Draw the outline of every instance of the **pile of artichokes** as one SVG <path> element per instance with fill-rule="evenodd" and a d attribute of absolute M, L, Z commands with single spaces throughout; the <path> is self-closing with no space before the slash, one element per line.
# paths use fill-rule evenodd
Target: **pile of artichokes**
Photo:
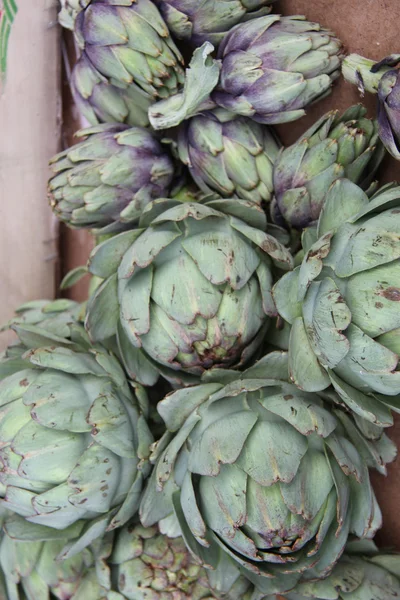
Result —
<path fill-rule="evenodd" d="M 378 549 L 372 540 L 383 519 L 369 476 L 372 469 L 384 475 L 397 450 L 386 433 L 400 407 L 400 185 L 379 186 L 376 178 L 386 150 L 400 160 L 399 54 L 376 63 L 354 54 L 344 57 L 343 45 L 332 31 L 303 17 L 274 15 L 274 0 L 61 0 L 60 21 L 74 40 L 78 56 L 70 77 L 71 90 L 84 127 L 76 134 L 79 142 L 50 159 L 49 201 L 55 215 L 69 227 L 91 229 L 96 243 L 86 266 L 67 274 L 62 287 L 69 287 L 88 272 L 92 278 L 86 302 L 32 300 L 19 308 L 6 326 L 15 332 L 15 342 L 0 356 L 0 598 L 6 600 L 388 600 L 400 597 L 400 554 Z M 343 66 L 344 76 L 364 91 L 378 93 L 378 119 L 368 118 L 362 104 L 324 115 L 291 146 L 283 147 L 273 126 L 302 118 L 309 105 L 328 95 Z"/>

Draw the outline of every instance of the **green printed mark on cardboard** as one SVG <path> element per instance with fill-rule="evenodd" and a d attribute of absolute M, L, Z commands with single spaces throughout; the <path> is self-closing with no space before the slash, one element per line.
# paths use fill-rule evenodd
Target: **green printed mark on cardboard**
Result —
<path fill-rule="evenodd" d="M 7 67 L 7 55 L 8 43 L 13 22 L 18 9 L 15 0 L 0 0 L 0 81 L 4 81 Z"/>

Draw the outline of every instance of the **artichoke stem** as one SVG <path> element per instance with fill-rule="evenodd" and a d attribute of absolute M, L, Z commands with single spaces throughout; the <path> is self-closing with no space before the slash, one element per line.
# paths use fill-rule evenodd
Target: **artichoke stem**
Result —
<path fill-rule="evenodd" d="M 356 85 L 363 96 L 365 91 L 376 94 L 378 90 L 379 83 L 384 73 L 386 73 L 391 67 L 387 66 L 383 66 L 375 73 L 371 72 L 371 70 L 377 62 L 369 59 L 368 59 L 356 54 L 351 54 L 345 58 L 342 65 L 342 72 L 345 79 L 351 83 Z"/>

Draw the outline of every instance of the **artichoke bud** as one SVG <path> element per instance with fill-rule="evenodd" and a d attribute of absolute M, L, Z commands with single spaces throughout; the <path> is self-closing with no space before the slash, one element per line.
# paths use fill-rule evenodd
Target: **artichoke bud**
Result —
<path fill-rule="evenodd" d="M 355 184 L 345 178 L 335 182 L 327 193 L 317 226 L 317 238 L 305 251 L 301 265 L 289 274 L 284 275 L 274 288 L 273 294 L 279 314 L 292 326 L 289 348 L 289 363 L 292 380 L 303 390 L 320 391 L 332 385 L 348 408 L 358 416 L 380 427 L 388 427 L 394 422 L 390 410 L 400 411 L 397 399 L 400 392 L 399 343 L 400 321 L 399 303 L 400 299 L 400 219 L 399 214 L 400 188 L 396 183 L 385 186 L 370 198 Z"/>
<path fill-rule="evenodd" d="M 216 2 L 212 0 L 207 0 L 200 3 L 196 0 L 156 0 L 156 3 L 172 34 L 179 39 L 188 40 L 195 46 L 199 46 L 207 40 L 216 46 L 231 28 L 241 22 L 253 19 L 268 14 L 271 10 L 270 4 L 275 0 L 254 0 L 249 3 L 242 0 L 235 0 L 231 2 Z"/>
<path fill-rule="evenodd" d="M 78 324 L 70 325 L 70 336 L 63 338 L 60 334 L 29 324 L 13 325 L 21 342 L 11 354 L 7 352 L 0 362 L 0 400 L 2 407 L 0 423 L 2 443 L 0 453 L 0 479 L 3 489 L 1 504 L 30 522 L 57 530 L 62 530 L 79 522 L 85 526 L 82 534 L 86 545 L 109 529 L 121 526 L 136 513 L 141 488 L 149 470 L 148 459 L 152 438 L 141 408 L 146 411 L 145 391 L 137 385 L 135 391 L 129 386 L 122 368 L 115 357 L 99 345 L 93 346 Z"/>
<path fill-rule="evenodd" d="M 271 296 L 272 268 L 291 269 L 293 260 L 288 250 L 276 239 L 266 232 L 265 213 L 255 203 L 237 199 L 205 200 L 201 202 L 181 202 L 171 199 L 155 201 L 147 207 L 140 222 L 141 230 L 126 232 L 98 246 L 93 252 L 90 261 L 90 272 L 106 279 L 88 305 L 87 326 L 93 339 L 101 340 L 117 334 L 126 360 L 130 360 L 133 351 L 144 357 L 165 376 L 174 380 L 185 373 L 193 381 L 213 366 L 237 368 L 246 363 L 258 349 L 264 338 L 270 319 L 276 312 Z M 104 303 L 108 305 L 109 317 L 105 322 L 102 316 Z M 105 256 L 118 258 L 111 264 Z M 142 360 L 135 373 L 141 372 Z"/>
<path fill-rule="evenodd" d="M 50 204 L 58 218 L 74 228 L 101 228 L 102 233 L 111 233 L 125 228 L 132 223 L 137 223 L 146 205 L 155 198 L 167 196 L 174 174 L 174 167 L 172 159 L 166 149 L 151 132 L 140 127 L 130 127 L 120 124 L 104 124 L 82 130 L 77 134 L 82 141 L 54 157 L 50 162 L 54 175 L 50 180 L 48 186 Z"/>
<path fill-rule="evenodd" d="M 246 117 L 235 117 L 224 111 L 207 111 L 181 125 L 178 137 L 178 147 L 180 158 L 189 168 L 190 173 L 201 190 L 205 193 L 215 192 L 224 197 L 236 196 L 260 204 L 271 199 L 273 188 L 273 165 L 277 158 L 280 145 L 272 131 Z"/>
<path fill-rule="evenodd" d="M 288 592 L 304 576 L 311 579 L 327 577 L 340 557 L 350 534 L 370 538 L 381 524 L 381 514 L 371 487 L 367 465 L 379 466 L 387 456 L 383 448 L 388 442 L 384 436 L 379 440 L 366 440 L 354 420 L 334 407 L 339 401 L 338 395 L 304 393 L 288 382 L 288 359 L 286 353 L 273 352 L 236 378 L 226 372 L 228 384 L 221 384 L 216 377 L 210 383 L 174 392 L 159 403 L 158 409 L 170 433 L 160 447 L 153 473 L 142 499 L 140 510 L 142 524 L 149 526 L 158 521 L 162 527 L 175 513 L 190 549 L 201 558 L 214 539 L 228 556 L 244 568 L 257 588 L 266 595 Z"/>
<path fill-rule="evenodd" d="M 384 156 L 384 148 L 379 141 L 377 121 L 364 118 L 366 109 L 360 105 L 351 107 L 340 118 L 335 111 L 326 114 L 315 124 L 294 144 L 280 153 L 274 167 L 274 182 L 275 195 L 271 212 L 274 221 L 289 228 L 302 229 L 317 221 L 330 186 L 339 179 L 345 177 L 358 184 L 365 190 L 369 189 L 375 174 Z"/>

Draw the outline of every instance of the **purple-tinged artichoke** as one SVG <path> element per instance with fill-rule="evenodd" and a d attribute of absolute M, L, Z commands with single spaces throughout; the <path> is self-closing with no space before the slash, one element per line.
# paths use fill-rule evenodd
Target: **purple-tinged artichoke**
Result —
<path fill-rule="evenodd" d="M 344 77 L 352 83 L 356 84 L 362 94 L 366 91 L 377 94 L 378 98 L 378 113 L 379 135 L 386 149 L 395 159 L 400 160 L 400 70 L 392 68 L 400 62 L 400 55 L 390 55 L 378 63 L 355 54 L 351 54 L 344 60 L 342 68 Z"/>
<path fill-rule="evenodd" d="M 206 41 L 210 41 L 213 45 L 218 45 L 229 29 L 241 22 L 267 15 L 271 10 L 270 4 L 275 0 L 154 0 L 174 37 L 190 41 L 194 45 L 199 46 Z"/>
<path fill-rule="evenodd" d="M 216 192 L 223 197 L 237 197 L 256 202 L 270 201 L 273 189 L 273 165 L 278 155 L 279 145 L 275 136 L 270 129 L 244 117 L 234 117 L 222 109 L 211 112 L 206 112 L 189 120 L 181 125 L 178 138 L 178 148 L 180 159 L 187 165 L 194 180 L 202 191 L 206 193 Z"/>
<path fill-rule="evenodd" d="M 218 56 L 222 63 L 219 83 L 211 98 L 220 106 L 237 114 L 250 117 L 259 122 L 268 124 L 281 123 L 296 120 L 305 114 L 305 107 L 323 97 L 329 92 L 332 82 L 339 75 L 342 44 L 332 32 L 315 23 L 307 21 L 304 16 L 286 17 L 270 15 L 238 25 L 225 36 L 219 47 Z"/>
<path fill-rule="evenodd" d="M 54 212 L 59 219 L 76 228 L 105 228 L 115 231 L 138 221 L 146 205 L 154 199 L 167 196 L 174 173 L 173 161 L 167 151 L 150 131 L 137 127 L 130 128 L 126 125 L 118 124 L 103 124 L 82 130 L 75 135 L 84 140 L 57 155 L 49 162 L 54 174 L 48 184 L 50 202 Z"/>
<path fill-rule="evenodd" d="M 160 98 L 166 98 L 176 93 L 185 78 L 182 67 L 183 60 L 169 33 L 168 29 L 156 6 L 149 0 L 80 0 L 81 11 L 77 13 L 74 23 L 74 32 L 81 54 L 72 74 L 72 89 L 79 108 L 91 124 L 106 121 L 126 122 L 131 125 L 147 125 L 146 112 L 151 103 Z"/>
<path fill-rule="evenodd" d="M 201 113 L 205 110 L 219 106 L 235 114 L 247 117 L 264 124 L 282 123 L 295 120 L 303 116 L 308 105 L 324 97 L 329 93 L 333 80 L 339 77 L 342 45 L 332 32 L 315 23 L 306 21 L 304 16 L 286 17 L 268 15 L 235 26 L 224 38 L 218 49 L 218 60 L 212 59 L 213 45 L 208 42 L 196 49 L 186 73 L 184 89 L 176 95 L 159 101 L 149 108 L 149 121 L 156 130 L 179 125 L 184 120 Z"/>
<path fill-rule="evenodd" d="M 360 105 L 349 108 L 340 118 L 337 111 L 332 111 L 321 118 L 291 146 L 282 150 L 274 166 L 274 175 L 273 182 L 275 195 L 271 208 L 273 220 L 280 225 L 297 229 L 305 228 L 318 219 L 327 193 L 330 187 L 337 179 L 345 177 L 367 189 L 371 184 L 376 171 L 385 153 L 378 136 L 378 125 L 376 121 L 365 118 L 366 109 Z"/>

